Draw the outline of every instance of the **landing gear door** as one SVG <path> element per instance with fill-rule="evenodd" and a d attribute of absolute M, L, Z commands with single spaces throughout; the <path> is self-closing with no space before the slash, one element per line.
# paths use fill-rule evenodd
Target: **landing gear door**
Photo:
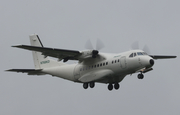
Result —
<path fill-rule="evenodd" d="M 127 65 L 126 61 L 126 57 L 124 56 L 120 58 L 120 64 L 122 65 L 120 65 L 122 69 L 125 69 Z"/>

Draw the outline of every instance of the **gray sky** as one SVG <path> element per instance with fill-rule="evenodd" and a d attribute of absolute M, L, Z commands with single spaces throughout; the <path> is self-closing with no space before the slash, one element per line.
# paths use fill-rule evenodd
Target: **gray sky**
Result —
<path fill-rule="evenodd" d="M 46 0 L 1 0 L 0 5 L 0 44 L 1 64 L 0 68 L 1 72 L 0 83 L 0 114 L 3 115 L 60 115 L 58 114 L 67 115 L 72 114 L 79 115 L 84 114 L 88 115 L 97 114 L 107 115 L 111 114 L 160 115 L 178 115 L 180 112 L 180 78 L 179 74 L 180 62 L 179 58 L 171 60 L 157 60 L 154 66 L 154 70 L 146 74 L 143 80 L 137 79 L 137 75 L 128 76 L 120 83 L 121 87 L 119 90 L 107 91 L 107 84 L 97 84 L 94 89 L 83 90 L 82 84 L 75 83 L 47 75 L 43 76 L 29 76 L 25 74 L 11 73 L 4 72 L 4 70 L 12 68 L 34 68 L 31 52 L 15 48 L 10 47 L 11 45 L 22 44 L 30 44 L 28 35 L 35 33 L 39 35 L 44 45 L 49 47 L 69 49 L 79 50 L 83 50 L 85 42 L 90 38 L 95 46 L 96 38 L 100 38 L 106 46 L 101 52 L 108 52 L 117 53 L 129 50 L 132 43 L 138 40 L 142 49 L 146 43 L 151 50 L 151 54 L 158 54 L 175 55 L 180 56 L 180 49 L 179 51 L 180 14 L 179 0 L 56 0 L 52 1 Z"/>

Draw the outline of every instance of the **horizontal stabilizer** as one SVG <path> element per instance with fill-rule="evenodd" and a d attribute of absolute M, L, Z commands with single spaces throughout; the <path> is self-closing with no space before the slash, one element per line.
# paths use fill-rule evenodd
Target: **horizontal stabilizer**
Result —
<path fill-rule="evenodd" d="M 45 73 L 40 72 L 43 70 L 41 69 L 10 69 L 5 71 L 16 72 L 20 73 L 19 72 L 23 73 L 27 73 L 29 75 L 45 75 Z"/>

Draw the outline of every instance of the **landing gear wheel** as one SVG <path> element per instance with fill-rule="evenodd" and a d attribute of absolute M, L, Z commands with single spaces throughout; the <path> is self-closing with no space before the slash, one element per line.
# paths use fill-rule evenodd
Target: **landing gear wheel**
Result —
<path fill-rule="evenodd" d="M 114 87 L 117 91 L 118 90 L 120 86 L 117 82 L 116 84 L 115 82 Z"/>
<path fill-rule="evenodd" d="M 144 77 L 144 75 L 142 74 L 138 74 L 138 79 L 143 79 Z"/>
<path fill-rule="evenodd" d="M 111 83 L 108 85 L 108 89 L 111 91 L 113 89 L 113 85 Z"/>
<path fill-rule="evenodd" d="M 90 84 L 89 82 L 90 88 L 94 88 L 95 84 L 94 82 L 90 82 Z"/>
<path fill-rule="evenodd" d="M 83 88 L 86 89 L 88 88 L 88 83 L 83 83 Z"/>

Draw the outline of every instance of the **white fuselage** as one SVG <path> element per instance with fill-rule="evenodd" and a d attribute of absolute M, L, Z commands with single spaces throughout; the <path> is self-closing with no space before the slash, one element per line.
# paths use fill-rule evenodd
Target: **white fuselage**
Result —
<path fill-rule="evenodd" d="M 77 80 L 87 73 L 90 74 L 94 72 L 104 70 L 108 70 L 112 71 L 112 73 L 108 78 L 99 80 L 95 82 L 107 83 L 112 82 L 112 83 L 117 82 L 121 82 L 126 75 L 135 73 L 136 72 L 141 69 L 146 68 L 148 68 L 152 66 L 149 62 L 152 58 L 147 55 L 137 55 L 138 53 L 136 52 L 143 52 L 140 50 L 131 50 L 133 51 L 129 51 L 117 54 L 111 54 L 99 53 L 100 57 L 88 59 L 88 61 L 85 60 L 76 64 L 71 64 L 60 66 L 53 67 L 45 69 L 43 69 L 43 72 L 49 74 L 53 76 L 57 76 L 58 77 L 76 82 L 80 82 L 81 81 Z M 136 56 L 132 57 L 129 55 L 133 53 L 136 53 Z M 93 74 L 93 76 L 97 76 L 95 75 Z"/>

